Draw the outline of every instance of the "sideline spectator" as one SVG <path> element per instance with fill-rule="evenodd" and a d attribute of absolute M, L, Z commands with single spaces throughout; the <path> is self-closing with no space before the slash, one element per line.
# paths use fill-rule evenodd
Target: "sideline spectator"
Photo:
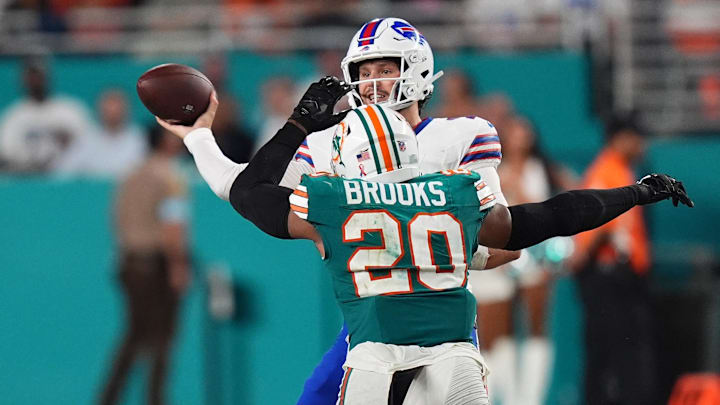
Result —
<path fill-rule="evenodd" d="M 136 125 L 128 122 L 128 102 L 125 93 L 120 90 L 112 89 L 104 92 L 97 103 L 101 122 L 101 127 L 92 131 L 90 135 L 78 140 L 59 161 L 56 170 L 60 175 L 83 175 L 122 178 L 140 164 L 147 152 L 144 132 Z"/>
<path fill-rule="evenodd" d="M 493 371 L 489 378 L 491 399 L 507 405 L 539 405 L 544 403 L 552 368 L 553 347 L 547 336 L 547 307 L 551 284 L 551 264 L 544 254 L 544 244 L 523 250 L 520 258 L 497 270 L 481 272 L 471 272 L 469 277 L 478 303 L 478 327 L 482 348 Z M 540 150 L 536 131 L 529 121 L 521 117 L 514 117 L 507 120 L 501 136 L 503 159 L 498 168 L 503 193 L 510 205 L 544 201 L 557 192 L 573 188 L 571 183 L 557 182 L 559 170 L 544 158 Z M 521 319 L 526 325 L 527 336 L 523 336 L 514 326 L 520 324 L 512 318 L 520 313 L 514 305 L 524 303 L 526 318 Z"/>
<path fill-rule="evenodd" d="M 74 99 L 50 95 L 47 69 L 44 63 L 35 59 L 26 61 L 23 70 L 23 81 L 26 93 L 26 97 L 9 107 L 0 119 L 0 156 L 9 170 L 15 172 L 46 172 L 52 170 L 59 159 L 75 141 L 87 135 L 91 127 L 91 122 L 86 108 L 79 102 Z"/>
<path fill-rule="evenodd" d="M 241 123 L 247 120 L 242 119 L 241 109 L 236 99 L 227 89 L 227 58 L 221 54 L 215 54 L 207 57 L 203 65 L 203 70 L 214 86 L 220 103 L 213 122 L 212 130 L 217 143 L 224 155 L 237 163 L 248 162 L 254 149 L 254 139 L 248 130 L 243 127 Z"/>
<path fill-rule="evenodd" d="M 635 207 L 602 227 L 576 235 L 576 251 L 571 258 L 571 267 L 575 270 L 585 317 L 585 345 L 586 349 L 585 390 L 586 404 L 632 404 L 637 405 L 656 404 L 656 366 L 654 327 L 648 289 L 648 274 L 650 270 L 650 249 L 642 207 Z M 606 145 L 586 172 L 583 188 L 607 188 L 630 183 L 636 178 L 631 166 L 642 158 L 645 147 L 644 134 L 632 117 L 614 118 L 608 126 Z"/>
<path fill-rule="evenodd" d="M 140 168 L 132 172 L 120 188 L 116 198 L 116 217 L 117 235 L 120 251 L 118 276 L 126 296 L 128 325 L 124 338 L 118 348 L 112 369 L 101 398 L 100 404 L 116 404 L 132 366 L 140 355 L 145 354 L 151 358 L 151 371 L 149 375 L 148 404 L 155 405 L 164 404 L 164 385 L 180 299 L 190 282 L 190 269 L 187 230 L 188 215 L 187 192 L 185 182 L 176 164 L 176 158 L 185 151 L 181 140 L 159 127 L 154 127 L 150 137 L 152 153 Z"/>
<path fill-rule="evenodd" d="M 259 132 L 260 137 L 256 140 L 253 155 L 285 124 L 294 107 L 296 96 L 296 88 L 292 80 L 286 77 L 276 77 L 270 79 L 263 84 L 262 91 L 264 114 L 263 124 Z"/>
<path fill-rule="evenodd" d="M 441 98 L 439 102 L 440 107 L 435 115 L 442 117 L 455 117 L 474 116 L 480 113 L 483 108 L 475 92 L 472 82 L 466 73 L 458 70 L 454 70 L 443 76 L 441 92 Z M 489 119 L 487 116 L 479 115 L 484 118 Z M 490 120 L 494 125 L 495 121 Z"/>

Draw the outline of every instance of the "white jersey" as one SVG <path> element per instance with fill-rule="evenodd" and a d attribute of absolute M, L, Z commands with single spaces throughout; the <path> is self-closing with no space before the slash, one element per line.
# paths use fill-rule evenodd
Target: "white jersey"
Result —
<path fill-rule="evenodd" d="M 486 168 L 496 169 L 501 160 L 501 147 L 496 128 L 488 121 L 478 117 L 461 117 L 459 118 L 427 118 L 414 128 L 418 138 L 419 164 L 422 173 L 426 174 L 448 169 L 456 169 L 460 168 L 477 171 Z M 332 138 L 336 127 L 332 127 L 325 130 L 310 134 L 301 145 L 295 156 L 295 161 L 307 167 L 303 172 L 332 172 L 331 162 Z M 498 183 L 488 182 L 494 194 L 502 194 Z M 500 203 L 505 203 L 504 198 L 500 198 Z"/>

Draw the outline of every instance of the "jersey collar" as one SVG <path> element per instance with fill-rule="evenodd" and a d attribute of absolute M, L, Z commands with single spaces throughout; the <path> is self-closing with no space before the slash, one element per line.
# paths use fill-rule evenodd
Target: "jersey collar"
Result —
<path fill-rule="evenodd" d="M 424 119 L 414 128 L 413 128 L 416 135 L 417 135 L 431 122 L 433 118 L 432 117 L 428 117 Z"/>

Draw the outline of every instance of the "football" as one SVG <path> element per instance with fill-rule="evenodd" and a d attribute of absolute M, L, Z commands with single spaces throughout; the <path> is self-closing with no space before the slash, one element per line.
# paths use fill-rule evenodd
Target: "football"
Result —
<path fill-rule="evenodd" d="M 206 111 L 213 88 L 211 81 L 199 71 L 191 67 L 179 64 L 164 64 L 152 68 L 141 75 L 137 82 L 136 87 L 138 95 L 143 104 L 151 113 L 172 124 L 178 124 L 191 126 L 200 115 Z"/>

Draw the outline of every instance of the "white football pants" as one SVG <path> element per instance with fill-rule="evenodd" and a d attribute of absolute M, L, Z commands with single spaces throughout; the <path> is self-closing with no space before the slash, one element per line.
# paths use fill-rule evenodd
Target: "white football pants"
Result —
<path fill-rule="evenodd" d="M 412 381 L 403 404 L 422 405 L 489 405 L 486 383 L 483 378 L 482 367 L 477 361 L 471 358 L 458 356 L 445 359 L 433 364 L 424 366 Z M 392 376 L 393 375 L 348 368 L 343 378 L 340 395 L 336 405 L 387 405 Z"/>

